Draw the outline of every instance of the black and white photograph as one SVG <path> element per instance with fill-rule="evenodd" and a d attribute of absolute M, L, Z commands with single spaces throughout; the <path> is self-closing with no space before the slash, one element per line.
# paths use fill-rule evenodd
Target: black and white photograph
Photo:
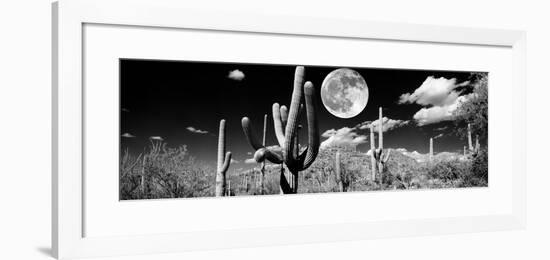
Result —
<path fill-rule="evenodd" d="M 452 71 L 315 66 L 292 64 L 261 64 L 120 59 L 120 171 L 119 200 L 295 194 L 484 187 L 488 187 L 488 73 L 475 71 Z"/>

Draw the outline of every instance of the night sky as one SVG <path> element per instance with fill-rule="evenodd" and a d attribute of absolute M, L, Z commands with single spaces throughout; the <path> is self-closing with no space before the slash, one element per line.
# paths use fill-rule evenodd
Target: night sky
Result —
<path fill-rule="evenodd" d="M 186 144 L 191 155 L 199 161 L 214 167 L 216 162 L 218 125 L 221 119 L 226 119 L 228 149 L 236 161 L 232 165 L 233 169 L 254 166 L 245 163 L 253 151 L 244 136 L 241 126 L 241 117 L 248 116 L 252 120 L 257 136 L 261 136 L 264 114 L 268 114 L 267 146 L 276 144 L 271 113 L 272 104 L 276 102 L 289 106 L 294 77 L 295 65 L 282 65 L 136 60 L 120 60 L 121 125 L 120 123 L 121 149 L 128 149 L 133 153 L 139 153 L 149 145 L 149 137 L 162 137 L 171 148 Z M 338 135 L 332 139 L 358 144 L 357 149 L 362 152 L 368 151 L 370 144 L 363 141 L 369 134 L 368 130 L 358 128 L 363 122 L 378 120 L 378 107 L 383 106 L 384 115 L 396 123 L 394 128 L 384 133 L 384 148 L 404 148 L 410 151 L 429 152 L 429 137 L 437 137 L 433 144 L 435 152 L 461 152 L 466 141 L 453 134 L 454 122 L 447 117 L 441 117 L 441 110 L 452 111 L 458 100 L 467 98 L 472 91 L 471 72 L 404 70 L 349 67 L 361 74 L 369 87 L 369 99 L 366 108 L 356 117 L 345 119 L 335 117 L 326 110 L 319 95 L 322 82 L 326 75 L 338 67 L 305 65 L 305 80 L 313 83 L 317 92 L 318 117 L 322 143 L 332 135 Z M 419 115 L 422 108 L 440 113 Z M 306 131 L 302 131 L 300 140 L 306 140 Z M 307 126 L 304 115 L 302 119 L 304 127 Z M 413 96 L 402 96 L 407 93 Z"/>

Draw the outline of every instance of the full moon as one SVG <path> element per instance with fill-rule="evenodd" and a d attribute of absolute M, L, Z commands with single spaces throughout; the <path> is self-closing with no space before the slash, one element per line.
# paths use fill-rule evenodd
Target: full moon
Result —
<path fill-rule="evenodd" d="M 369 93 L 367 85 L 363 77 L 357 72 L 353 70 L 345 68 L 341 68 L 333 71 L 328 74 L 323 81 L 321 89 L 321 99 L 326 109 L 335 116 L 341 118 L 351 118 L 357 115 L 363 111 L 367 104 L 369 96 Z"/>

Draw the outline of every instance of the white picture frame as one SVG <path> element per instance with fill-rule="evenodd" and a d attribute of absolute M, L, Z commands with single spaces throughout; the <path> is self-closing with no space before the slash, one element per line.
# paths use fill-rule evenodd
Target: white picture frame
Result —
<path fill-rule="evenodd" d="M 53 101 L 52 214 L 52 252 L 58 259 L 152 253 L 161 253 L 194 250 L 306 243 L 392 237 L 519 229 L 525 227 L 526 201 L 526 144 L 525 116 L 526 112 L 525 59 L 525 32 L 518 31 L 403 24 L 383 22 L 338 20 L 318 18 L 262 15 L 250 13 L 228 13 L 220 11 L 187 9 L 185 2 L 144 0 L 130 1 L 82 0 L 58 1 L 53 4 L 53 52 Z M 188 29 L 200 31 L 257 33 L 289 36 L 326 37 L 346 39 L 370 39 L 386 41 L 503 47 L 512 50 L 511 72 L 514 101 L 509 125 L 511 130 L 512 177 L 509 204 L 511 211 L 505 214 L 481 215 L 361 222 L 340 222 L 294 226 L 278 226 L 254 228 L 225 229 L 143 235 L 85 237 L 85 206 L 84 149 L 85 121 L 83 108 L 87 98 L 84 94 L 84 26 L 90 24 L 159 28 Z"/>

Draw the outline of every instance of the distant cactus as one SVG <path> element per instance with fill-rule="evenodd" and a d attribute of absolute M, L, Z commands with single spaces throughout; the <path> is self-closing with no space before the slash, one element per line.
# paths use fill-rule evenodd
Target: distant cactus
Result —
<path fill-rule="evenodd" d="M 297 193 L 299 178 L 298 173 L 303 170 L 307 169 L 314 161 L 317 155 L 320 146 L 318 124 L 316 114 L 315 93 L 313 85 L 310 81 L 304 84 L 304 67 L 298 66 L 295 71 L 294 86 L 289 110 L 284 106 L 279 106 L 278 102 L 272 106 L 275 132 L 279 145 L 267 147 L 259 143 L 253 133 L 250 120 L 245 116 L 242 120 L 242 127 L 249 142 L 256 151 L 253 158 L 258 162 L 263 162 L 267 160 L 273 163 L 279 164 L 284 163 L 288 169 L 292 174 L 292 180 L 289 182 L 284 175 L 284 171 L 281 171 L 281 189 L 284 194 Z M 308 145 L 302 152 L 297 139 L 298 131 L 298 125 L 302 96 L 305 96 L 305 105 L 308 127 Z"/>
<path fill-rule="evenodd" d="M 339 191 L 342 192 L 344 191 L 344 178 L 342 171 L 340 155 L 340 151 L 337 151 L 335 157 L 335 164 L 334 168 L 336 176 L 336 182 L 338 185 Z"/>
<path fill-rule="evenodd" d="M 433 138 L 430 138 L 429 156 L 429 161 L 432 162 L 433 160 Z"/>
<path fill-rule="evenodd" d="M 468 143 L 468 147 L 470 152 L 473 152 L 474 148 L 473 148 L 471 132 L 471 126 L 469 122 L 468 124 L 467 131 Z"/>
<path fill-rule="evenodd" d="M 479 152 L 480 148 L 479 136 L 477 135 L 476 134 L 476 138 L 474 152 L 477 153 Z"/>
<path fill-rule="evenodd" d="M 215 192 L 215 196 L 219 197 L 227 194 L 226 179 L 226 173 L 230 165 L 231 159 L 231 152 L 226 153 L 225 138 L 225 119 L 221 119 L 219 127 L 218 145 L 217 164 L 216 183 Z"/>
<path fill-rule="evenodd" d="M 388 150 L 384 154 L 383 143 L 383 123 L 382 106 L 379 109 L 378 132 L 379 130 L 378 136 L 379 146 L 376 150 L 374 139 L 374 129 L 372 123 L 370 126 L 371 160 L 371 168 L 373 181 L 375 181 L 377 173 L 383 174 L 385 165 L 389 159 L 390 154 L 392 150 Z"/>

